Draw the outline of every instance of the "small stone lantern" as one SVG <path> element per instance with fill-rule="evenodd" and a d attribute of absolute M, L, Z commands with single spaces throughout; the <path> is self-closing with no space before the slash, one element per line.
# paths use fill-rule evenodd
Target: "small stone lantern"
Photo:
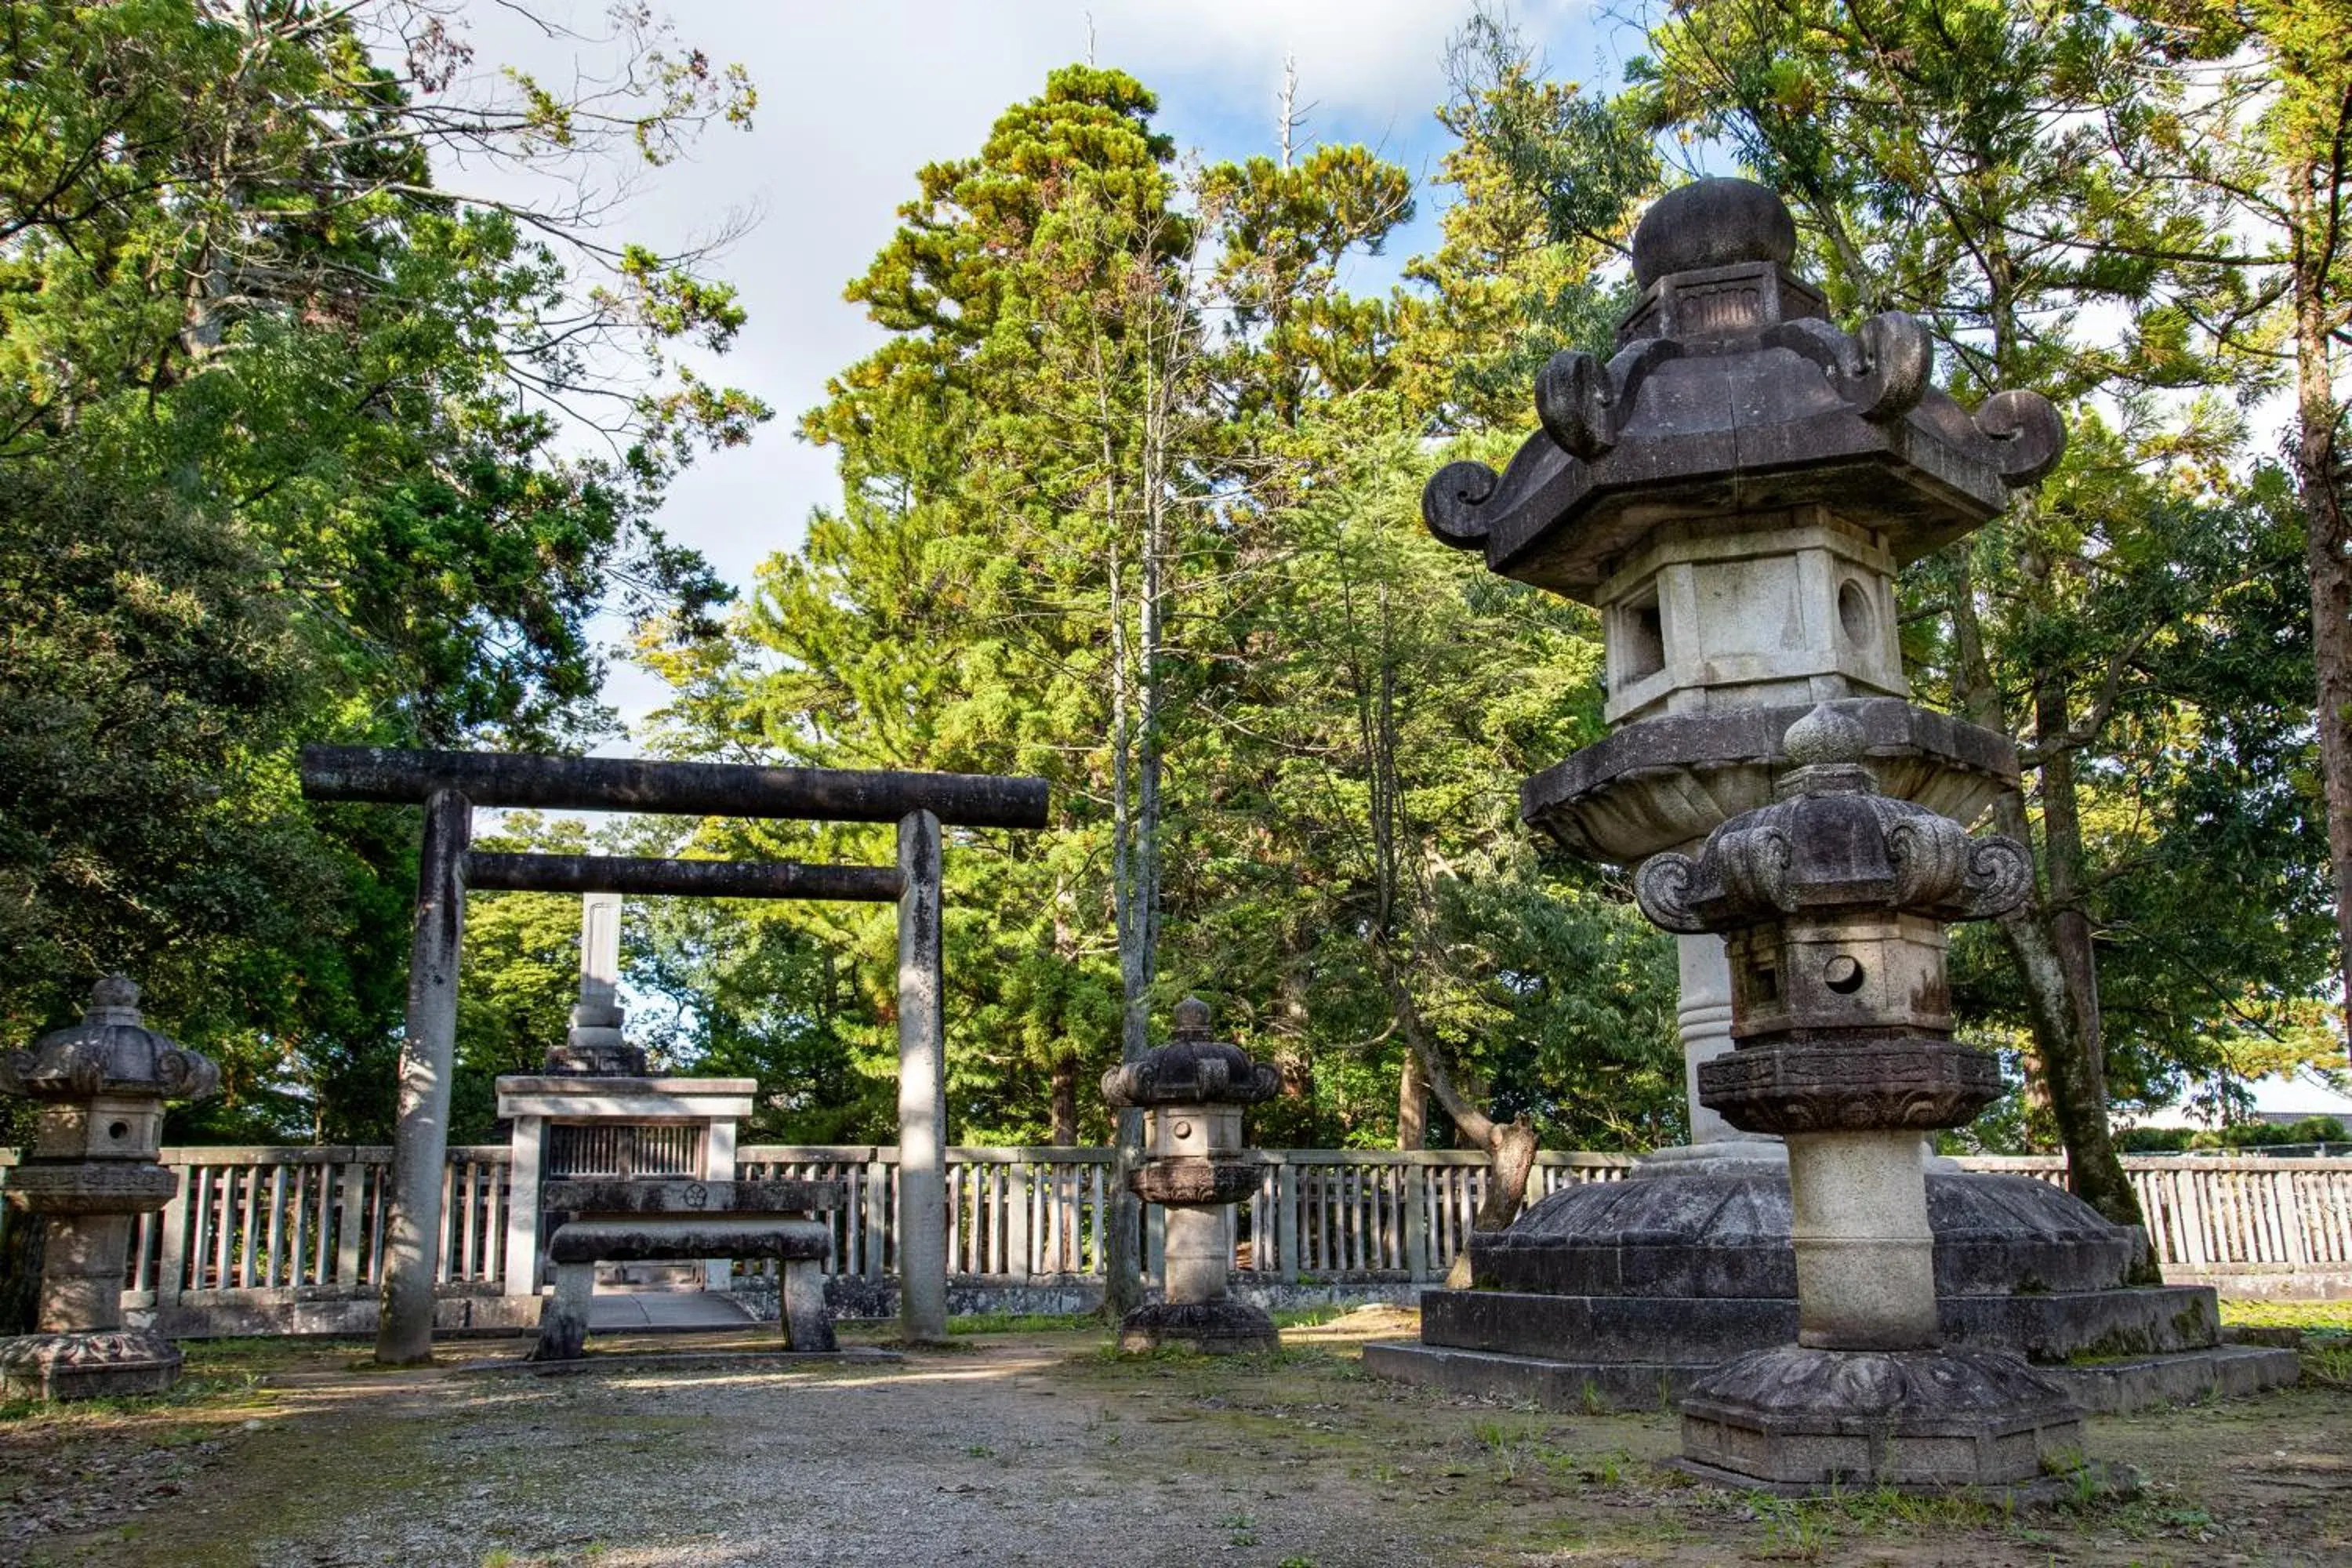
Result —
<path fill-rule="evenodd" d="M 1174 1037 L 1169 1043 L 1104 1075 L 1101 1090 L 1113 1110 L 1142 1109 L 1146 1116 L 1146 1162 L 1129 1178 L 1137 1196 L 1166 1209 L 1163 1300 L 1139 1306 L 1121 1321 L 1120 1348 L 1131 1352 L 1177 1345 L 1212 1355 L 1277 1350 L 1279 1334 L 1265 1310 L 1228 1295 L 1234 1243 L 1228 1207 L 1255 1192 L 1257 1173 L 1241 1162 L 1244 1107 L 1273 1098 L 1280 1079 L 1271 1065 L 1255 1063 L 1236 1046 L 1210 1038 L 1210 1008 L 1198 998 L 1188 998 L 1176 1007 Z"/>
<path fill-rule="evenodd" d="M 43 1036 L 29 1048 L 0 1058 L 0 1091 L 43 1101 L 31 1157 L 7 1173 L 4 1194 L 12 1208 L 45 1226 L 36 1333 L 0 1342 L 0 1384 L 12 1396 L 62 1400 L 162 1392 L 177 1381 L 182 1352 L 152 1329 L 125 1329 L 121 1307 L 133 1215 L 163 1209 L 176 1191 L 177 1174 L 157 1163 L 165 1100 L 202 1099 L 218 1089 L 218 1071 L 210 1060 L 142 1025 L 136 985 L 119 974 L 99 981 L 80 1023 Z"/>
<path fill-rule="evenodd" d="M 1994 1058 L 1952 1039 L 1946 969 L 1946 921 L 1995 917 L 2015 908 L 2030 889 L 2032 865 L 2022 845 L 1997 835 L 1970 837 L 1957 822 L 1882 793 L 1864 763 L 1869 738 L 1852 716 L 1823 705 L 1789 729 L 1781 745 L 1794 766 L 1778 784 L 1779 801 L 1726 821 L 1696 858 L 1660 853 L 1643 864 L 1635 885 L 1643 914 L 1670 931 L 1726 936 L 1732 977 L 1733 1050 L 1699 1066 L 1701 1099 L 1737 1129 L 1783 1135 L 1788 1144 L 1800 1342 L 1741 1355 L 1699 1380 L 1683 1405 L 1685 1460 L 1700 1474 L 1752 1484 L 2033 1487 L 2078 1460 L 2081 1416 L 2064 1390 L 2006 1351 L 1943 1349 L 1919 1136 L 1968 1122 L 2003 1089 Z"/>

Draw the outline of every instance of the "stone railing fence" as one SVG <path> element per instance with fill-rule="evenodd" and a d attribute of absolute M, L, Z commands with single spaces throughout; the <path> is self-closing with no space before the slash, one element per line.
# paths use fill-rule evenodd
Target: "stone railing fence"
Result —
<path fill-rule="evenodd" d="M 296 1147 L 166 1149 L 160 1158 L 182 1176 L 171 1205 L 140 1220 L 125 1284 L 125 1310 L 172 1334 L 373 1331 L 390 1153 L 384 1147 Z M 1259 1173 L 1255 1194 L 1237 1208 L 1236 1286 L 1276 1294 L 1403 1295 L 1444 1275 L 1468 1230 L 1487 1175 L 1486 1156 L 1473 1152 L 1256 1150 L 1243 1156 Z M 2232 1294 L 2352 1296 L 2352 1159 L 2141 1156 L 2126 1159 L 2168 1279 L 2217 1284 Z M 1066 1310 L 1093 1300 L 1105 1268 L 1111 1153 L 1107 1148 L 956 1148 L 948 1151 L 949 1271 L 961 1306 Z M 442 1328 L 499 1328 L 536 1319 L 535 1297 L 506 1294 L 509 1155 L 503 1145 L 452 1148 L 444 1179 L 446 1225 L 437 1289 Z M 896 1150 L 888 1147 L 746 1145 L 738 1151 L 739 1174 L 841 1180 L 847 1201 L 831 1215 L 841 1286 L 887 1290 L 893 1276 Z M 1538 1157 L 1531 1196 L 1577 1183 L 1622 1179 L 1633 1162 L 1622 1155 L 1548 1152 Z M 2063 1161 L 2051 1158 L 1968 1158 L 1964 1165 L 2063 1181 Z M 1147 1237 L 1147 1274 L 1155 1272 L 1157 1232 Z M 761 1283 L 759 1268 L 740 1265 L 748 1287 Z"/>

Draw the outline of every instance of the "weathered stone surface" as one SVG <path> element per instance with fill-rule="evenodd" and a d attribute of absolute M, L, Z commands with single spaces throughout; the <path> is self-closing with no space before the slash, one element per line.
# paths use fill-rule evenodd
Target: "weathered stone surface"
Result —
<path fill-rule="evenodd" d="M 1904 1128 L 1923 1131 L 1967 1124 L 2005 1092 L 1997 1059 L 1990 1052 L 1947 1040 L 1901 1039 L 1881 1043 L 1816 1046 L 1780 1040 L 1739 1048 L 1699 1065 L 1701 1101 L 1742 1131 L 1785 1134 Z"/>
<path fill-rule="evenodd" d="M 1795 1297 L 1713 1298 L 1605 1295 L 1574 1296 L 1489 1290 L 1431 1290 L 1422 1296 L 1423 1342 L 1432 1347 L 1577 1362 L 1675 1364 L 1703 1370 L 1749 1352 L 1794 1342 L 1799 1332 Z M 2214 1294 L 2204 1287 L 2149 1287 L 2051 1294 L 1937 1297 L 1939 1327 L 1945 1342 L 1964 1347 L 2013 1352 L 2046 1369 L 2085 1358 L 2176 1356 L 2212 1348 L 2218 1343 Z"/>
<path fill-rule="evenodd" d="M 180 1350 L 151 1330 L 112 1328 L 104 1330 L 39 1332 L 0 1342 L 0 1387 L 9 1397 L 60 1401 L 157 1394 L 169 1389 L 177 1380 L 183 1361 Z"/>
<path fill-rule="evenodd" d="M 138 988 L 117 974 L 99 981 L 80 1022 L 38 1037 L 29 1048 L 0 1056 L 0 1090 L 42 1102 L 32 1157 L 12 1173 L 6 1192 L 7 1204 L 42 1229 L 37 1243 L 40 1273 L 34 1334 L 0 1342 L 0 1380 L 17 1395 L 56 1400 L 159 1392 L 174 1382 L 182 1360 L 177 1350 L 150 1329 L 124 1328 L 121 1300 L 133 1215 L 163 1209 L 177 1188 L 177 1174 L 155 1163 L 165 1099 L 202 1097 L 218 1088 L 218 1072 L 207 1058 L 146 1027 L 138 1008 Z"/>
<path fill-rule="evenodd" d="M 1454 463 L 1435 476 L 1423 495 L 1424 521 L 1446 543 L 1482 550 L 1491 571 L 1588 601 L 1619 558 L 1662 521 L 1680 518 L 1718 521 L 1796 505 L 1819 504 L 1869 520 L 1900 563 L 1923 555 L 1998 513 L 2011 489 L 2037 480 L 2063 450 L 2063 430 L 2047 402 L 2031 394 L 2006 393 L 1972 416 L 1931 384 L 1927 335 L 1916 319 L 1887 311 L 1850 335 L 1827 323 L 1821 297 L 1787 270 L 1787 211 L 1774 193 L 1742 182 L 1706 180 L 1658 202 L 1634 241 L 1644 292 L 1619 327 L 1620 351 L 1605 363 L 1580 353 L 1557 354 L 1538 383 L 1541 425 L 1500 476 L 1479 463 Z"/>
<path fill-rule="evenodd" d="M 835 1209 L 845 1201 L 844 1183 L 784 1179 L 728 1182 L 670 1178 L 635 1178 L 625 1180 L 570 1180 L 547 1182 L 541 1186 L 542 1206 L 550 1212 L 581 1215 L 708 1215 L 796 1214 Z"/>
<path fill-rule="evenodd" d="M 1473 1234 L 1473 1278 L 1481 1288 L 1519 1292 L 1733 1299 L 1795 1296 L 1790 1187 L 1785 1173 L 1754 1169 L 1735 1173 L 1567 1187 L 1541 1200 L 1504 1232 Z M 1929 1173 L 1926 1179 L 1928 1221 L 1936 1240 L 1936 1287 L 1938 1297 L 2062 1293 L 2110 1289 L 2122 1286 L 2137 1245 L 2128 1230 L 2110 1224 L 2063 1189 L 2026 1176 L 2002 1173 Z"/>
<path fill-rule="evenodd" d="M 1197 998 L 1187 998 L 1176 1007 L 1174 1034 L 1170 1042 L 1106 1073 L 1100 1085 L 1106 1102 L 1114 1109 L 1254 1104 L 1269 1099 L 1279 1090 L 1279 1073 L 1269 1064 L 1255 1064 L 1237 1046 L 1210 1038 L 1210 1008 Z"/>
<path fill-rule="evenodd" d="M 1168 1205 L 1219 1205 L 1244 1201 L 1255 1194 L 1260 1178 L 1257 1169 L 1231 1160 L 1192 1159 L 1153 1161 L 1130 1173 L 1130 1188 L 1142 1201 Z"/>
<path fill-rule="evenodd" d="M 1522 783 L 1521 817 L 1587 858 L 1633 864 L 1660 851 L 1695 847 L 1725 820 L 1771 803 L 1776 779 L 1795 766 L 1783 749 L 1782 735 L 1811 709 L 1801 704 L 1661 717 L 1626 726 Z M 2017 773 L 2014 748 L 2006 737 L 1889 698 L 1862 698 L 1834 704 L 1863 728 L 1867 763 L 1885 791 L 1963 823 L 1973 821 Z"/>
<path fill-rule="evenodd" d="M 1127 1315 L 1120 1324 L 1119 1344 L 1123 1352 L 1140 1353 L 1167 1347 L 1215 1355 L 1271 1352 L 1280 1349 L 1279 1334 L 1270 1317 L 1262 1309 L 1230 1297 L 1206 1301 L 1147 1303 Z"/>
<path fill-rule="evenodd" d="M 1685 1458 L 1708 1469 L 1755 1482 L 1808 1488 L 1889 1486 L 1904 1489 L 2012 1486 L 2080 1465 L 2082 1415 L 2063 1387 L 2011 1355 L 1976 1351 L 1853 1352 L 1784 1346 L 1740 1356 L 1700 1380 L 1683 1399 Z"/>
<path fill-rule="evenodd" d="M 10 1204 L 35 1215 L 129 1213 L 161 1210 L 177 1190 L 178 1175 L 164 1166 L 141 1162 L 92 1161 L 66 1163 L 28 1163 L 11 1171 L 5 1194 Z"/>
<path fill-rule="evenodd" d="M 29 1048 L 0 1055 L 0 1093 L 46 1100 L 89 1100 L 104 1095 L 126 1095 L 152 1099 L 200 1099 L 217 1090 L 220 1077 L 213 1062 L 144 1026 L 138 1008 L 139 988 L 124 976 L 113 975 L 96 983 L 89 1006 L 79 1022 L 40 1037 Z"/>
<path fill-rule="evenodd" d="M 1721 1362 L 1673 1360 L 1671 1350 L 1654 1361 L 1588 1359 L 1582 1348 L 1571 1345 L 1552 1353 L 1524 1353 L 1408 1342 L 1367 1344 L 1363 1366 L 1373 1374 L 1463 1394 L 1535 1404 L 1544 1408 L 1577 1412 L 1601 1410 L 1651 1411 L 1672 1406 Z M 2168 1405 L 2243 1395 L 2295 1384 L 2299 1373 L 2295 1352 L 2283 1348 L 2222 1345 L 2114 1361 L 2036 1363 L 2035 1369 L 2061 1387 L 2085 1414 L 2127 1414 Z M 1951 1332 L 1953 1300 L 1945 1301 L 1947 1331 Z M 1778 1303 L 1789 1310 L 1790 1332 L 1794 1332 L 1793 1303 Z M 1999 1305 L 1978 1298 L 1967 1306 Z"/>
<path fill-rule="evenodd" d="M 831 1256 L 831 1232 L 827 1224 L 811 1220 L 716 1215 L 708 1217 L 660 1216 L 572 1221 L 558 1227 L 548 1241 L 548 1257 L 556 1264 L 731 1258 L 822 1260 Z"/>

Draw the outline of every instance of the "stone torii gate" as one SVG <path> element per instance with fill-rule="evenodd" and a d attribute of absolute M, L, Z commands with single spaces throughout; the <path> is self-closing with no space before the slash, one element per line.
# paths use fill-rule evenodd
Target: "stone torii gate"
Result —
<path fill-rule="evenodd" d="M 447 1141 L 465 895 L 467 885 L 558 891 L 669 892 L 713 896 L 875 898 L 887 876 L 898 903 L 899 1215 L 902 1327 L 910 1342 L 944 1339 L 946 1316 L 941 827 L 1040 828 L 1046 825 L 1047 782 L 1034 777 L 834 770 L 309 745 L 301 752 L 302 793 L 319 801 L 423 805 L 425 816 L 395 1130 L 392 1210 L 385 1226 L 377 1362 L 396 1366 L 429 1360 L 441 1218 L 440 1184 Z M 897 868 L 471 855 L 474 806 L 896 824 Z"/>

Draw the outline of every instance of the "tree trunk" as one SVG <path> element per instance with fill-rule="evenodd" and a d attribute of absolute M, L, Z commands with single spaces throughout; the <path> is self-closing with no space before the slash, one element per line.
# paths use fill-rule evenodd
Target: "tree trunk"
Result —
<path fill-rule="evenodd" d="M 2112 1223 L 2140 1227 L 2144 1244 L 2130 1278 L 2136 1283 L 2161 1283 L 2138 1202 L 2114 1146 L 2108 1121 L 2102 1030 L 2089 922 L 2083 904 L 2081 835 L 2071 751 L 2063 744 L 2069 724 L 2064 685 L 2052 675 L 2036 687 L 2036 736 L 2046 751 L 2039 772 L 2043 805 L 2042 836 L 2037 844 L 2021 792 L 2003 791 L 1992 806 L 1995 829 L 2036 850 L 2041 874 L 2024 906 L 1998 923 L 2019 971 L 2044 1085 L 2067 1159 L 2069 1189 Z M 1954 691 L 1972 722 L 2006 733 L 2006 725 L 1983 648 L 1970 574 L 1964 563 L 1956 574 L 1952 607 L 1958 654 Z"/>
<path fill-rule="evenodd" d="M 1427 1147 L 1427 1084 L 1416 1052 L 1407 1049 L 1400 1070 L 1397 1146 L 1402 1151 L 1418 1151 Z"/>
<path fill-rule="evenodd" d="M 2315 715 L 2323 766 L 2324 792 L 2344 989 L 2341 1031 L 2352 1040 L 2352 524 L 2337 479 L 2340 408 L 2335 393 L 2324 275 L 2311 258 L 2298 256 L 2294 277 L 2297 407 L 2294 471 L 2305 521 L 2305 550 L 2316 682 Z M 2315 233 L 2319 216 L 2305 212 L 2300 228 Z"/>
<path fill-rule="evenodd" d="M 1524 1115 L 1507 1123 L 1496 1121 L 1457 1088 L 1449 1067 L 1428 1032 L 1383 941 L 1373 942 L 1375 966 L 1388 993 L 1401 1028 L 1432 1093 L 1467 1142 L 1487 1152 L 1491 1163 L 1485 1194 L 1473 1217 L 1474 1233 L 1505 1230 L 1521 1211 L 1538 1142 L 1532 1125 Z M 1446 1278 L 1448 1289 L 1468 1289 L 1472 1281 L 1470 1249 L 1465 1245 L 1455 1258 Z"/>
<path fill-rule="evenodd" d="M 1050 1117 L 1051 1121 L 1050 1143 L 1056 1147 L 1073 1147 L 1077 1142 L 1079 1058 L 1073 1054 L 1055 1058 L 1051 1070 Z"/>

